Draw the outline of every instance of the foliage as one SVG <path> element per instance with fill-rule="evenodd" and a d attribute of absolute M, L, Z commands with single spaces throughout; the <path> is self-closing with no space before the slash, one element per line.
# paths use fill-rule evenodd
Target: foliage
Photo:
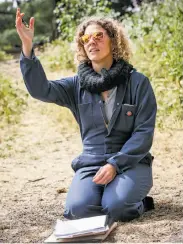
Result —
<path fill-rule="evenodd" d="M 55 27 L 53 22 L 54 20 L 53 11 L 55 6 L 54 5 L 54 1 L 50 0 L 31 0 L 29 3 L 23 2 L 20 7 L 21 7 L 21 11 L 25 13 L 25 17 L 24 18 L 27 23 L 29 22 L 30 17 L 32 17 L 32 15 L 35 19 L 35 38 L 38 34 L 40 38 L 39 40 L 52 39 L 53 31 Z"/>
<path fill-rule="evenodd" d="M 0 61 L 2 61 L 7 60 L 12 58 L 13 57 L 9 54 L 6 54 L 4 51 L 0 51 Z"/>
<path fill-rule="evenodd" d="M 23 0 L 20 6 L 21 8 L 21 12 L 25 13 L 24 19 L 28 24 L 30 17 L 35 16 L 35 34 L 34 43 L 45 42 L 47 42 L 55 38 L 56 32 L 56 28 L 55 19 L 53 13 L 54 7 L 55 9 L 55 4 L 53 0 L 32 0 L 28 2 L 24 1 Z M 20 46 L 21 42 L 16 31 L 15 26 L 15 22 L 16 10 L 13 6 L 13 1 L 9 2 L 4 2 L 0 3 L 0 11 L 7 14 L 0 14 L 0 29 L 1 33 L 0 46 L 1 49 L 6 50 L 16 46 Z"/>
<path fill-rule="evenodd" d="M 183 40 L 183 6 L 181 1 L 166 0 L 157 4 L 153 3 L 143 4 L 140 12 L 136 13 L 133 16 L 125 18 L 124 23 L 128 29 L 129 33 L 135 44 L 135 54 L 133 60 L 134 65 L 141 71 L 147 75 L 150 79 L 154 88 L 158 103 L 158 115 L 157 124 L 162 127 L 168 125 L 177 119 L 183 119 Z"/>
<path fill-rule="evenodd" d="M 11 2 L 7 2 L 7 1 L 5 2 L 1 2 L 0 5 L 0 10 L 1 12 L 5 12 L 8 14 L 0 14 L 0 29 L 1 35 L 3 31 L 7 29 L 11 29 L 15 27 L 15 14 L 16 10 L 13 7 L 13 1 Z"/>
<path fill-rule="evenodd" d="M 67 70 L 76 71 L 76 67 L 74 63 L 74 54 L 70 43 L 66 41 L 56 40 L 51 43 L 52 44 L 47 44 L 45 47 L 45 52 L 41 55 L 40 59 L 45 63 L 47 62 L 49 63 L 49 67 L 52 71 L 59 70 Z"/>
<path fill-rule="evenodd" d="M 17 45 L 21 45 L 21 42 L 19 37 L 16 31 L 16 29 L 8 29 L 4 31 L 2 37 L 0 39 L 0 46 L 2 46 L 4 50 L 11 49 L 11 47 L 13 47 Z"/>
<path fill-rule="evenodd" d="M 15 10 L 13 7 L 13 2 L 3 2 L 1 3 L 0 4 L 0 10 L 7 14 L 0 14 L 0 33 L 1 31 L 0 45 L 1 49 L 6 50 L 4 49 L 9 49 L 12 45 L 16 45 L 20 44 L 20 41 L 17 34 L 15 30 Z"/>
<path fill-rule="evenodd" d="M 13 87 L 8 79 L 4 78 L 1 74 L 0 76 L 0 121 L 2 123 L 6 122 L 10 123 L 14 123 L 17 122 L 18 119 L 21 112 L 23 108 L 26 104 L 26 95 L 23 91 L 16 87 Z"/>
<path fill-rule="evenodd" d="M 86 0 L 73 0 L 71 1 L 67 0 L 63 0 L 58 3 L 56 8 L 55 8 L 54 12 L 57 17 L 58 32 L 60 33 L 60 38 L 52 43 L 52 45 L 47 44 L 47 52 L 42 55 L 41 58 L 49 62 L 49 67 L 53 70 L 62 69 L 69 69 L 76 72 L 76 67 L 74 61 L 74 53 L 72 49 L 72 43 L 75 31 L 77 26 L 83 17 L 97 14 L 101 14 L 115 17 L 119 15 L 109 8 L 111 5 L 109 1 L 105 0 L 99 1 L 95 0 L 90 3 Z"/>
<path fill-rule="evenodd" d="M 59 123 L 59 127 L 62 131 L 62 132 L 66 130 L 67 132 L 69 127 L 69 133 L 73 133 L 74 132 L 79 131 L 79 127 L 72 113 L 68 108 L 64 107 L 57 106 L 53 106 L 53 104 L 47 104 L 43 111 L 42 109 L 42 114 L 45 114 L 52 117 L 52 119 L 54 119 L 56 123 Z"/>
<path fill-rule="evenodd" d="M 89 4 L 87 0 L 63 0 L 58 3 L 56 8 L 55 8 L 54 12 L 57 18 L 58 30 L 59 33 L 62 40 L 74 41 L 73 40 L 73 39 L 76 28 L 82 19 L 87 16 L 97 15 L 101 14 L 106 15 L 108 15 L 114 18 L 118 16 L 118 13 L 115 13 L 111 8 L 111 2 L 108 0 L 94 0 L 90 2 Z"/>

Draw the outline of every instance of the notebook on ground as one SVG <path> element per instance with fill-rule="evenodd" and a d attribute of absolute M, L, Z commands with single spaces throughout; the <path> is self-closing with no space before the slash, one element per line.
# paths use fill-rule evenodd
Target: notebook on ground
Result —
<path fill-rule="evenodd" d="M 107 231 L 109 227 L 108 228 L 107 222 L 108 224 L 108 216 L 106 215 L 101 215 L 103 216 L 98 216 L 86 218 L 79 219 L 73 220 L 67 220 L 63 221 L 61 220 L 57 220 L 54 233 L 56 237 L 64 238 L 76 236 L 85 235 L 95 232 L 98 233 Z"/>
<path fill-rule="evenodd" d="M 112 225 L 108 225 L 108 230 L 106 232 L 102 233 L 95 233 L 88 235 L 69 238 L 57 238 L 54 234 L 54 233 L 50 236 L 43 242 L 48 243 L 73 243 L 92 242 L 97 242 L 104 241 L 107 237 L 117 226 L 117 222 L 114 222 L 110 224 Z"/>

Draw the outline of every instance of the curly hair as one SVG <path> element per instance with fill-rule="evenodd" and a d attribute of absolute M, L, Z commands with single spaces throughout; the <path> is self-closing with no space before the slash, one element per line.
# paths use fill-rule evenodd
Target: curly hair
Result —
<path fill-rule="evenodd" d="M 75 59 L 80 63 L 84 61 L 90 62 L 90 61 L 85 51 L 83 46 L 80 41 L 80 37 L 85 34 L 84 33 L 87 27 L 92 24 L 96 24 L 100 26 L 104 29 L 105 29 L 107 33 L 111 40 L 112 44 L 113 56 L 114 60 L 119 61 L 117 60 L 122 59 L 128 62 L 132 54 L 131 48 L 130 45 L 130 41 L 127 36 L 124 28 L 120 22 L 111 18 L 107 17 L 101 17 L 91 16 L 93 17 L 88 17 L 78 26 L 75 37 L 76 51 L 75 55 Z"/>

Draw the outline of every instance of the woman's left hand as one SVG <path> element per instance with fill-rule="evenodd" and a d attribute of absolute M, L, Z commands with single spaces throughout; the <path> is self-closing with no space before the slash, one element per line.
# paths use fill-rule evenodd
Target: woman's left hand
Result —
<path fill-rule="evenodd" d="M 105 166 L 101 167 L 93 178 L 93 182 L 95 182 L 97 184 L 104 184 L 104 185 L 109 183 L 110 182 L 114 179 L 116 175 L 116 171 L 115 167 L 110 164 L 106 164 Z"/>

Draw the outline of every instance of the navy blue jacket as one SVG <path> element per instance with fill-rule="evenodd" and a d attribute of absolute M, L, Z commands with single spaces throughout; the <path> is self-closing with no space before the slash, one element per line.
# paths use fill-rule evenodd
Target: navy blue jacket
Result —
<path fill-rule="evenodd" d="M 33 55 L 31 59 L 25 58 L 21 53 L 20 60 L 20 65 L 25 84 L 31 96 L 42 101 L 54 103 L 58 105 L 66 107 L 70 109 L 79 125 L 83 146 L 83 152 L 76 158 L 72 162 L 72 167 L 74 171 L 81 168 L 86 167 L 89 169 L 105 165 L 107 163 L 112 164 L 116 169 L 118 173 L 122 173 L 123 171 L 135 166 L 138 163 L 146 163 L 151 165 L 152 157 L 149 151 L 152 145 L 157 107 L 155 96 L 148 78 L 135 70 L 132 71 L 129 81 L 118 86 L 116 96 L 112 117 L 107 127 L 103 111 L 103 104 L 101 94 L 93 94 L 81 88 L 79 83 L 78 76 L 64 78 L 52 81 L 47 79 L 45 73 L 39 60 Z"/>

